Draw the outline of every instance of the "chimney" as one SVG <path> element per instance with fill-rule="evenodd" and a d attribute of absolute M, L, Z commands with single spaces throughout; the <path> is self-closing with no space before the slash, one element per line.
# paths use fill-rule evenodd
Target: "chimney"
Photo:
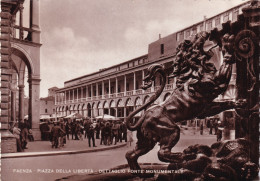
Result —
<path fill-rule="evenodd" d="M 159 34 L 159 39 L 161 39 L 161 34 Z"/>

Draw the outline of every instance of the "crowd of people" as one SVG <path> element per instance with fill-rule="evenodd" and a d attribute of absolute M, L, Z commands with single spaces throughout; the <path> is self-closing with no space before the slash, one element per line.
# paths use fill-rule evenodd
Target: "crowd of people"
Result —
<path fill-rule="evenodd" d="M 34 141 L 34 136 L 33 138 L 32 129 L 31 131 L 30 126 L 27 120 L 23 120 L 23 122 L 15 122 L 12 127 L 11 125 L 10 131 L 15 137 L 16 138 L 17 152 L 23 152 L 25 148 L 26 149 L 27 149 L 27 145 L 28 141 Z"/>
<path fill-rule="evenodd" d="M 216 116 L 212 117 L 208 117 L 204 119 L 198 119 L 190 120 L 190 124 L 194 123 L 196 124 L 195 126 L 199 128 L 200 134 L 201 135 L 203 135 L 205 125 L 209 130 L 209 134 L 212 135 L 216 135 L 217 139 L 217 141 L 221 141 L 222 137 L 222 133 L 224 129 L 222 122 L 220 120 L 219 116 Z"/>
<path fill-rule="evenodd" d="M 64 120 L 60 119 L 62 120 L 52 122 L 55 124 L 50 129 L 50 140 L 52 143 L 52 148 L 62 147 L 66 144 L 66 140 L 83 140 L 83 138 L 87 139 L 89 147 L 96 147 L 96 141 L 100 139 L 100 145 L 106 145 L 108 146 L 112 144 L 116 145 L 119 142 L 126 141 L 132 142 L 133 140 L 131 134 L 127 135 L 127 128 L 125 122 L 120 120 L 106 120 L 100 119 L 96 120 L 84 119 L 86 120 L 80 119 L 74 119 Z"/>

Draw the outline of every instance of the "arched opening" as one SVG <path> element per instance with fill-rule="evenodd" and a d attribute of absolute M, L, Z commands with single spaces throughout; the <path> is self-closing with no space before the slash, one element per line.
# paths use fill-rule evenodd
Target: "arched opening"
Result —
<path fill-rule="evenodd" d="M 16 45 L 12 45 L 11 51 L 12 52 L 11 57 L 11 61 L 12 77 L 10 86 L 11 94 L 11 118 L 8 126 L 12 126 L 14 122 L 25 122 L 29 128 L 39 129 L 39 125 L 40 117 L 39 111 L 33 111 L 34 108 L 39 107 L 39 86 L 40 78 L 35 76 L 34 77 L 34 73 L 38 74 L 38 72 L 35 72 L 31 59 L 29 55 L 25 50 L 20 47 Z"/>
<path fill-rule="evenodd" d="M 87 107 L 87 115 L 90 119 L 92 114 L 91 106 L 88 102 Z"/>
<path fill-rule="evenodd" d="M 123 99 L 119 99 L 117 105 L 117 117 L 123 118 L 124 116 L 124 104 L 122 100 Z"/>
<path fill-rule="evenodd" d="M 106 100 L 103 105 L 104 114 L 109 114 L 109 106 Z"/>
<path fill-rule="evenodd" d="M 110 115 L 115 116 L 116 116 L 116 107 L 115 102 L 113 99 L 110 103 Z"/>
<path fill-rule="evenodd" d="M 132 98 L 128 98 L 126 102 L 126 113 L 125 117 L 127 117 L 134 109 L 134 104 L 132 100 L 130 99 Z"/>
<path fill-rule="evenodd" d="M 101 102 L 98 102 L 97 108 L 98 110 L 98 116 L 102 115 L 103 114 L 103 110 Z"/>
<path fill-rule="evenodd" d="M 85 104 L 82 104 L 81 108 L 82 112 L 81 112 L 83 117 L 85 117 L 86 113 L 85 115 Z"/>

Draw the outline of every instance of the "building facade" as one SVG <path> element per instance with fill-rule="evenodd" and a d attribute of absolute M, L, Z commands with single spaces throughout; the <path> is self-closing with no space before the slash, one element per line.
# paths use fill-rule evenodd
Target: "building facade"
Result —
<path fill-rule="evenodd" d="M 51 117 L 55 117 L 55 93 L 57 89 L 58 91 L 58 88 L 57 87 L 53 87 L 48 89 L 48 97 L 40 98 L 40 119 L 50 118 Z"/>
<path fill-rule="evenodd" d="M 146 69 L 151 65 L 155 63 L 163 64 L 167 75 L 172 74 L 172 64 L 175 57 L 177 45 L 185 39 L 192 39 L 196 33 L 203 31 L 210 31 L 215 28 L 220 29 L 222 28 L 222 24 L 229 21 L 233 22 L 237 21 L 239 15 L 242 14 L 242 8 L 248 5 L 249 1 L 238 6 L 232 8 L 211 18 L 206 18 L 202 21 L 192 25 L 186 28 L 162 38 L 161 37 L 156 41 L 149 44 L 148 50 L 148 54 L 130 60 L 99 71 L 70 80 L 69 80 L 64 83 L 64 87 L 57 90 L 55 100 L 56 112 L 58 116 L 65 116 L 75 112 L 77 112 L 85 116 L 93 118 L 100 115 L 109 114 L 121 118 L 127 117 L 129 113 L 147 101 L 160 86 L 160 80 L 156 79 L 150 89 L 144 90 L 141 89 L 142 81 L 146 73 Z M 225 99 L 234 100 L 236 92 L 235 86 L 236 72 L 234 68 L 229 88 L 224 95 L 220 95 L 218 99 Z M 167 84 L 163 92 L 156 102 L 162 102 L 169 96 L 175 87 L 174 80 L 167 77 Z M 218 69 L 221 64 L 223 59 L 219 49 L 214 49 L 214 55 L 211 60 Z M 213 44 L 208 43 L 206 49 L 212 47 Z"/>
<path fill-rule="evenodd" d="M 1 19 L 1 53 L 1 78 L 0 76 L 1 82 L 0 89 L 1 99 L 0 116 L 1 124 L 2 152 L 15 152 L 13 144 L 9 144 L 12 139 L 12 134 L 8 131 L 16 120 L 23 122 L 24 120 L 24 93 L 25 81 L 27 81 L 29 85 L 29 114 L 28 118 L 35 138 L 40 138 L 39 123 L 39 100 L 40 72 L 40 46 L 41 48 L 40 39 L 39 16 L 39 0 L 35 0 L 31 1 L 27 0 L 1 0 L 1 11 L 0 15 Z M 17 116 L 16 112 L 17 107 L 16 100 L 16 96 L 18 93 L 19 101 L 18 107 L 19 112 Z M 29 18 L 25 19 L 24 15 L 25 10 L 29 14 Z M 25 73 L 25 72 L 28 72 L 28 78 Z"/>

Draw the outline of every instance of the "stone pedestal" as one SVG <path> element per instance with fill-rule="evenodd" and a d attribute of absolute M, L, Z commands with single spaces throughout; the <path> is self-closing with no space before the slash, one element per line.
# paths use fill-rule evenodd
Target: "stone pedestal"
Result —
<path fill-rule="evenodd" d="M 1 153 L 12 153 L 17 152 L 17 148 L 16 139 L 12 133 L 11 133 L 7 130 L 2 130 L 0 131 L 1 135 Z"/>

